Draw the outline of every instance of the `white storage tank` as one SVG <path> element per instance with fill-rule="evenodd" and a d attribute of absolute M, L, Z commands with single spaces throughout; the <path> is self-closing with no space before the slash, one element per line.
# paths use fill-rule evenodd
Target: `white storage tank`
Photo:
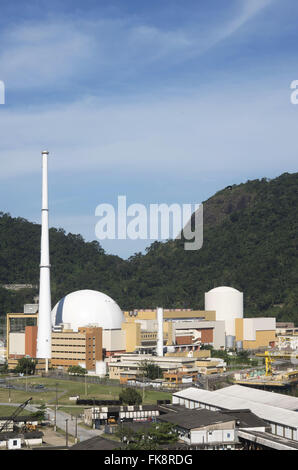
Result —
<path fill-rule="evenodd" d="M 234 288 L 225 286 L 217 287 L 205 293 L 205 310 L 211 310 L 216 311 L 216 320 L 225 321 L 225 330 L 226 336 L 231 336 L 235 337 L 235 318 L 243 318 L 243 293 Z"/>
<path fill-rule="evenodd" d="M 106 362 L 102 361 L 96 361 L 96 375 L 100 375 L 98 376 L 103 377 L 106 375 L 107 371 L 107 366 Z"/>

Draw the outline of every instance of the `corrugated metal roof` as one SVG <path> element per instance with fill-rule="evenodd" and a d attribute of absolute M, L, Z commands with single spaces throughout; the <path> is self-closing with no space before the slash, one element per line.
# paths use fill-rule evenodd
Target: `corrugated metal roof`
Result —
<path fill-rule="evenodd" d="M 232 396 L 240 397 L 243 399 L 248 399 L 248 400 L 273 406 L 294 411 L 298 410 L 298 398 L 293 396 L 285 395 L 278 393 L 256 389 L 239 385 L 234 385 L 227 387 L 220 390 L 222 394 Z"/>
<path fill-rule="evenodd" d="M 259 403 L 234 396 L 222 393 L 224 389 L 213 391 L 202 390 L 192 387 L 173 394 L 175 396 L 182 398 L 188 399 L 206 404 L 210 406 L 231 410 L 240 409 L 249 409 L 259 417 L 267 421 L 293 427 L 298 429 L 298 413 L 294 411 L 274 406 L 268 405 L 263 403 Z"/>
<path fill-rule="evenodd" d="M 235 419 L 233 416 L 229 416 L 221 412 L 215 411 L 211 411 L 204 409 L 197 409 L 195 410 L 186 410 L 175 413 L 171 412 L 160 416 L 158 421 L 163 421 L 171 423 L 179 426 L 189 430 L 207 426 L 221 423 L 230 422 L 234 423 Z"/>
<path fill-rule="evenodd" d="M 118 442 L 105 439 L 99 436 L 96 436 L 76 444 L 70 447 L 69 450 L 115 450 L 120 448 L 122 443 Z"/>

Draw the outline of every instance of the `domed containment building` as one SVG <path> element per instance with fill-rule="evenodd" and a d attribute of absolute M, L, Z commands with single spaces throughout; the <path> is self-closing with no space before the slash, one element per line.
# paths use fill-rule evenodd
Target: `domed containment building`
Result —
<path fill-rule="evenodd" d="M 213 289 L 206 293 L 205 294 L 205 310 L 214 310 L 216 313 L 216 320 L 225 321 L 226 347 L 233 347 L 235 340 L 235 320 L 243 317 L 243 293 L 234 288 L 225 286 L 221 286 Z"/>
<path fill-rule="evenodd" d="M 71 365 L 80 365 L 101 375 L 105 375 L 105 367 L 104 358 L 119 352 L 125 352 L 125 332 L 121 330 L 122 323 L 124 319 L 123 313 L 117 303 L 106 294 L 92 290 L 80 290 L 67 295 L 58 302 L 52 311 L 52 358 L 51 362 L 53 367 L 61 367 L 65 368 Z"/>
<path fill-rule="evenodd" d="M 52 326 L 54 327 L 63 324 L 69 325 L 69 328 L 74 331 L 78 331 L 78 328 L 87 326 L 100 327 L 104 330 L 120 329 L 124 318 L 121 310 L 117 303 L 110 297 L 104 293 L 92 290 L 80 290 L 67 295 L 58 302 L 52 311 Z"/>

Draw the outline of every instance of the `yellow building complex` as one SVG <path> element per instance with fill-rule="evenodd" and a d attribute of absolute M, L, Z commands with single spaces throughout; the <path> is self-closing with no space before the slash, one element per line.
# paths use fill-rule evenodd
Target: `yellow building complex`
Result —
<path fill-rule="evenodd" d="M 215 309 L 198 310 L 184 309 L 139 309 L 123 312 L 113 299 L 105 294 L 96 291 L 84 290 L 69 294 L 59 301 L 52 311 L 52 334 L 51 367 L 67 369 L 70 365 L 81 365 L 96 374 L 99 368 L 104 374 L 112 356 L 128 354 L 134 354 L 173 358 L 179 362 L 180 358 L 193 358 L 201 361 L 208 360 L 208 363 L 195 364 L 204 373 L 215 373 L 218 365 L 210 362 L 205 346 L 212 346 L 216 351 L 227 348 L 250 349 L 268 348 L 275 345 L 276 337 L 276 327 L 275 318 L 242 318 L 242 296 L 234 289 L 224 287 L 214 289 L 209 292 L 207 304 Z M 37 305 L 33 305 L 34 309 L 25 307 L 23 314 L 7 314 L 7 356 L 9 367 L 14 368 L 19 358 L 27 356 L 35 358 L 36 354 L 37 320 Z M 116 375 L 120 376 L 121 360 L 114 367 Z M 167 369 L 166 374 L 177 374 L 183 371 Z"/>
<path fill-rule="evenodd" d="M 224 347 L 224 327 L 223 322 L 216 324 L 214 311 L 189 310 L 177 309 L 163 309 L 163 331 L 164 345 L 171 351 L 171 355 L 175 354 L 179 356 L 182 356 L 191 351 L 195 352 L 199 350 L 200 344 L 204 343 L 213 344 L 217 339 L 216 334 L 221 326 L 222 337 L 216 347 Z M 157 339 L 157 310 L 147 309 L 149 310 L 137 310 L 124 312 L 124 321 L 121 328 L 126 332 L 126 352 L 133 352 L 137 350 L 146 351 L 156 347 Z"/>
<path fill-rule="evenodd" d="M 242 343 L 242 347 L 246 350 L 263 348 L 270 347 L 274 347 L 276 340 L 276 327 L 275 318 L 244 318 L 235 320 L 236 342 Z"/>

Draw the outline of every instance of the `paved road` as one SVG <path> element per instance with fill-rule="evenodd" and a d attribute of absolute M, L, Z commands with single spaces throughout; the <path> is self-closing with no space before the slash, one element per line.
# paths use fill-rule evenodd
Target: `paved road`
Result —
<path fill-rule="evenodd" d="M 61 429 L 66 432 L 66 421 L 67 419 L 68 433 L 75 437 L 76 431 L 76 421 L 74 417 L 73 418 L 67 413 L 58 410 L 56 418 L 57 427 Z M 82 428 L 78 423 L 77 428 L 77 436 L 80 441 L 86 440 L 99 435 L 103 433 L 103 430 L 92 429 L 88 429 Z M 54 423 L 55 411 L 47 407 L 47 412 L 52 423 Z M 79 424 L 79 419 L 78 422 Z"/>
<path fill-rule="evenodd" d="M 76 421 L 74 417 L 67 413 L 58 410 L 56 418 L 57 427 L 61 429 L 66 433 L 66 422 L 68 427 L 68 433 L 74 437 L 76 434 Z M 77 429 L 77 436 L 80 441 L 86 440 L 96 436 L 100 435 L 104 432 L 102 430 L 94 429 L 85 429 L 79 425 L 80 419 L 78 419 Z M 54 424 L 55 414 L 54 410 L 47 408 L 47 412 L 50 420 L 52 424 Z M 28 404 L 25 409 L 31 412 L 34 412 L 38 410 L 38 407 L 34 406 L 35 405 Z M 21 405 L 16 403 L 0 403 L 0 406 L 9 406 L 16 407 Z"/>

